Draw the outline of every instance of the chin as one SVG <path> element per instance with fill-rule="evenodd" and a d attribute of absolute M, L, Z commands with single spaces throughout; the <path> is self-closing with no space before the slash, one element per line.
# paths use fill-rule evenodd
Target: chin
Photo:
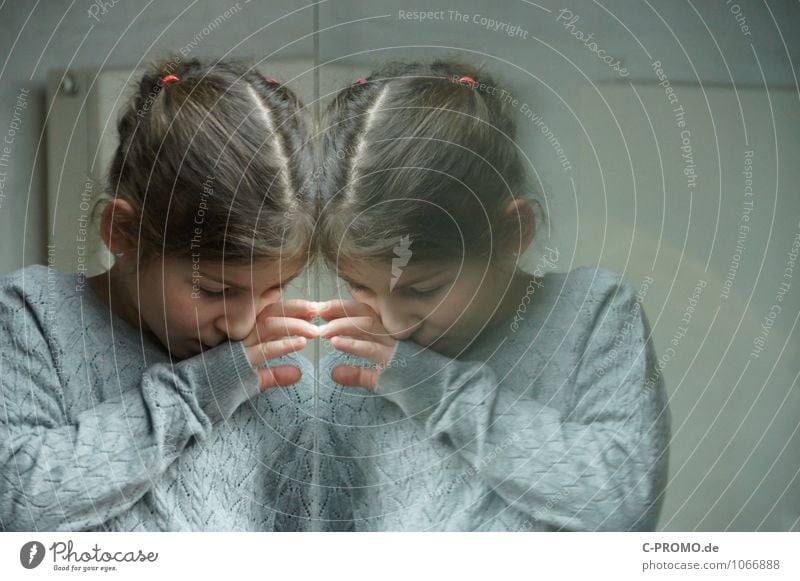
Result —
<path fill-rule="evenodd" d="M 204 349 L 195 341 L 191 342 L 188 346 L 186 341 L 181 342 L 177 341 L 170 342 L 173 347 L 169 352 L 173 359 L 181 360 L 191 358 L 201 354 Z M 176 345 L 182 345 L 179 347 Z"/>
<path fill-rule="evenodd" d="M 451 340 L 453 339 L 445 338 L 439 338 L 439 339 L 423 344 L 422 344 L 425 348 L 445 356 L 453 358 L 460 352 L 460 347 Z"/>
<path fill-rule="evenodd" d="M 475 336 L 467 339 L 445 336 L 424 345 L 427 349 L 451 358 L 456 358 L 464 356 L 472 347 L 476 340 Z"/>
<path fill-rule="evenodd" d="M 176 350 L 171 352 L 171 354 L 174 358 L 178 360 L 182 360 L 191 358 L 200 354 L 201 352 L 200 350 L 188 349 L 183 350 Z"/>

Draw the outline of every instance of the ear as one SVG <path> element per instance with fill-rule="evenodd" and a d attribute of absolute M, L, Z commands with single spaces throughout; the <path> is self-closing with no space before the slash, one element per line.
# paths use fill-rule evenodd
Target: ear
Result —
<path fill-rule="evenodd" d="M 521 255 L 528 249 L 535 235 L 535 216 L 530 203 L 523 199 L 514 199 L 508 203 L 504 211 L 507 225 L 511 234 L 508 238 L 508 252 L 517 255 Z M 519 237 L 515 236 L 516 233 L 519 233 Z"/>
<path fill-rule="evenodd" d="M 136 247 L 130 232 L 131 225 L 135 223 L 135 211 L 129 202 L 119 199 L 113 199 L 106 204 L 102 211 L 100 225 L 100 236 L 111 253 L 118 259 L 121 253 L 126 254 L 135 254 Z"/>

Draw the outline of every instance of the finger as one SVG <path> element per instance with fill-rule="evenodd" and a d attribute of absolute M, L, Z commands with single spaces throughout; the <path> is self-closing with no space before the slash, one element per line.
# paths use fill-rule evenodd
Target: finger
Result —
<path fill-rule="evenodd" d="M 260 389 L 263 391 L 270 388 L 292 385 L 300 381 L 302 374 L 301 370 L 297 367 L 288 365 L 263 368 L 257 368 L 257 372 L 259 376 Z"/>
<path fill-rule="evenodd" d="M 256 367 L 262 364 L 266 361 L 277 358 L 302 349 L 306 346 L 307 340 L 303 337 L 293 337 L 274 341 L 266 342 L 251 346 L 245 349 L 249 360 L 252 366 Z"/>
<path fill-rule="evenodd" d="M 374 389 L 377 384 L 378 374 L 378 370 L 355 366 L 337 366 L 332 370 L 331 375 L 333 381 L 342 385 L 353 387 L 363 387 L 369 389 Z"/>
<path fill-rule="evenodd" d="M 349 336 L 379 341 L 387 344 L 393 340 L 377 319 L 373 317 L 350 317 L 348 318 L 336 319 L 329 322 L 319 328 L 319 336 L 323 338 L 330 338 L 336 336 Z"/>
<path fill-rule="evenodd" d="M 273 303 L 264 308 L 259 314 L 258 318 L 260 320 L 266 317 L 282 317 L 297 318 L 306 320 L 310 320 L 318 315 L 318 304 L 304 299 L 293 299 L 284 301 Z"/>
<path fill-rule="evenodd" d="M 331 344 L 335 349 L 345 352 L 367 359 L 376 363 L 385 365 L 392 357 L 394 348 L 374 341 L 367 341 L 342 337 L 332 337 Z"/>
<path fill-rule="evenodd" d="M 302 319 L 275 316 L 260 320 L 257 325 L 253 333 L 258 342 L 263 342 L 283 337 L 294 336 L 300 336 L 312 339 L 319 336 L 320 327 Z"/>
<path fill-rule="evenodd" d="M 352 300 L 341 300 L 337 299 L 319 303 L 319 308 L 318 312 L 319 316 L 326 320 L 338 319 L 344 317 L 370 316 L 377 317 L 377 313 L 372 308 L 365 304 Z"/>

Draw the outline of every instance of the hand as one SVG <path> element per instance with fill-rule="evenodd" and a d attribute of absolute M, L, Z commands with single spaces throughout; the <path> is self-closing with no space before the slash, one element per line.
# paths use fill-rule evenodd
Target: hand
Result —
<path fill-rule="evenodd" d="M 377 364 L 377 368 L 367 368 L 356 366 L 338 366 L 332 369 L 331 378 L 342 385 L 372 389 L 376 387 L 379 375 L 393 357 L 397 342 L 388 333 L 383 326 L 377 313 L 368 306 L 357 301 L 333 300 L 326 302 L 318 312 L 321 317 L 329 322 L 320 328 L 320 337 L 329 338 L 334 348 L 369 360 Z"/>
<path fill-rule="evenodd" d="M 319 337 L 319 328 L 309 321 L 317 315 L 317 305 L 309 301 L 301 300 L 290 300 L 271 304 L 259 313 L 256 320 L 256 326 L 248 337 L 243 341 L 249 361 L 259 375 L 260 387 L 262 391 L 268 388 L 294 384 L 300 380 L 302 373 L 298 367 L 291 365 L 283 365 L 265 368 L 259 367 L 264 362 L 302 349 L 306 346 L 307 340 Z"/>

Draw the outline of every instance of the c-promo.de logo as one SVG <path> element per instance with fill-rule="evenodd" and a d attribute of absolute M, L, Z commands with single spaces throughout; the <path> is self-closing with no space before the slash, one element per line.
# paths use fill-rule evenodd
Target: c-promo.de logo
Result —
<path fill-rule="evenodd" d="M 45 555 L 45 548 L 43 544 L 37 541 L 30 541 L 23 545 L 20 551 L 20 561 L 23 567 L 27 569 L 33 569 L 40 565 Z"/>

